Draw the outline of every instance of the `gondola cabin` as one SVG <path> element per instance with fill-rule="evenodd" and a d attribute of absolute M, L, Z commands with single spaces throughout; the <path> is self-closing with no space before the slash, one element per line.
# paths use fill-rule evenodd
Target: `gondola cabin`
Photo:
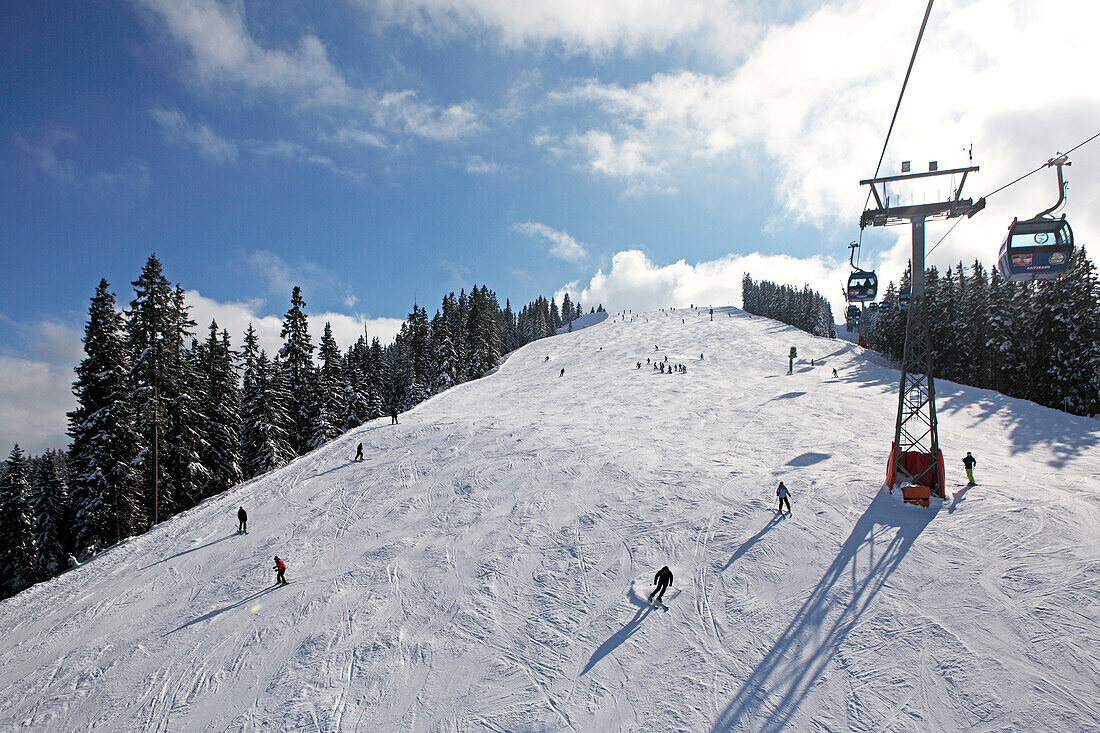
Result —
<path fill-rule="evenodd" d="M 1013 282 L 1058 279 L 1071 263 L 1074 247 L 1072 231 L 1064 215 L 1058 219 L 1038 218 L 1024 221 L 1014 220 L 1001 247 L 998 260 L 998 268 L 1006 281 Z"/>
<path fill-rule="evenodd" d="M 898 306 L 900 310 L 908 310 L 911 292 L 910 288 L 904 288 L 898 291 Z"/>
<path fill-rule="evenodd" d="M 873 271 L 869 272 L 865 271 L 856 271 L 851 274 L 848 281 L 847 292 L 847 299 L 851 302 L 861 302 L 873 301 L 877 295 L 877 277 Z"/>
<path fill-rule="evenodd" d="M 858 306 L 854 305 L 848 305 L 846 312 L 846 320 L 850 322 L 857 321 L 860 317 L 860 310 Z"/>
<path fill-rule="evenodd" d="M 867 307 L 869 312 L 873 314 L 877 313 L 879 309 L 879 304 L 875 302 L 871 302 Z"/>

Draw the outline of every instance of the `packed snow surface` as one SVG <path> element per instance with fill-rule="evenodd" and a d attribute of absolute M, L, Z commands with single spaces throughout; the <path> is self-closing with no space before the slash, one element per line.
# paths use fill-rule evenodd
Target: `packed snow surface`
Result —
<path fill-rule="evenodd" d="M 897 372 L 847 342 L 820 339 L 732 308 L 621 316 L 519 349 L 493 374 L 435 397 L 399 418 L 373 421 L 278 471 L 249 482 L 0 605 L 0 728 L 46 730 L 607 731 L 814 730 L 1095 731 L 1100 717 L 1100 424 L 985 391 L 937 381 L 940 428 L 951 497 L 926 509 L 904 505 L 881 487 L 896 411 Z M 646 603 L 654 572 L 666 563 L 676 575 L 664 611 Z M 781 478 L 792 492 L 793 517 L 775 516 L 775 486 Z M 977 457 L 977 486 L 966 489 L 960 460 L 968 449 Z M 273 588 L 273 555 L 286 559 L 290 586 Z M 688 373 L 661 374 L 646 363 L 667 358 Z M 234 533 L 240 504 L 249 511 L 249 535 Z M 800 356 L 789 376 L 786 355 L 793 344 Z M 350 462 L 360 440 L 367 459 Z"/>

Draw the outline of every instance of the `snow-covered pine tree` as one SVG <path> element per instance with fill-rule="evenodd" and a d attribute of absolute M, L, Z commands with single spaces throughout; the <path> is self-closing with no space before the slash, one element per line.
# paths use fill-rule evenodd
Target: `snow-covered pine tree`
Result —
<path fill-rule="evenodd" d="M 366 369 L 364 376 L 367 382 L 368 419 L 375 419 L 385 414 L 384 391 L 384 351 L 378 338 L 374 337 L 371 342 Z"/>
<path fill-rule="evenodd" d="M 31 461 L 31 483 L 30 506 L 34 524 L 34 543 L 36 551 L 36 579 L 46 580 L 58 574 L 67 567 L 66 559 L 70 549 L 67 511 L 69 502 L 63 455 L 56 451 L 48 451 L 41 456 Z"/>
<path fill-rule="evenodd" d="M 0 480 L 0 597 L 7 597 L 15 594 L 36 582 L 36 549 L 34 543 L 34 527 L 29 499 L 30 489 L 29 462 L 20 447 L 15 444 L 7 460 L 6 470 Z"/>
<path fill-rule="evenodd" d="M 286 408 L 289 397 L 283 384 L 285 378 L 282 365 L 270 362 L 262 349 L 246 373 L 242 403 L 244 455 L 244 473 L 247 478 L 258 476 L 284 465 L 295 457 L 286 427 L 291 422 Z"/>
<path fill-rule="evenodd" d="M 194 322 L 190 317 L 183 289 L 177 285 L 172 293 L 172 307 L 171 358 L 167 382 L 163 385 L 166 402 L 169 406 L 168 428 L 164 443 L 164 480 L 176 502 L 172 514 L 194 506 L 205 498 L 204 490 L 209 480 L 209 471 L 202 461 L 207 452 L 207 427 L 211 419 L 205 400 L 208 388 L 198 352 L 199 348 L 193 337 Z"/>
<path fill-rule="evenodd" d="M 1095 271 L 1082 250 L 1076 255 L 1073 267 L 1060 279 L 1035 283 L 1033 322 L 1036 330 L 1034 345 L 1036 361 L 1031 399 L 1044 405 L 1086 415 L 1097 403 L 1094 377 L 1100 355 L 1098 307 L 1098 294 Z"/>
<path fill-rule="evenodd" d="M 1006 395 L 1025 398 L 1029 391 L 1030 377 L 1030 337 L 1032 328 L 1027 313 L 1030 298 L 1028 289 L 1022 285 L 1006 282 L 995 268 L 991 273 L 989 300 L 989 322 L 986 345 L 990 359 L 991 387 Z"/>
<path fill-rule="evenodd" d="M 496 366 L 500 358 L 500 331 L 499 308 L 494 294 L 485 285 L 480 288 L 475 286 L 470 295 L 470 313 L 467 324 L 467 349 L 470 356 L 467 366 L 467 376 L 471 379 L 479 378 Z"/>
<path fill-rule="evenodd" d="M 408 400 L 410 407 L 426 400 L 431 394 L 431 387 L 435 382 L 435 368 L 431 346 L 432 334 L 426 310 L 415 304 L 406 322 L 407 329 L 405 342 L 407 365 Z"/>
<path fill-rule="evenodd" d="M 176 328 L 173 290 L 164 275 L 161 264 L 155 254 L 150 256 L 137 280 L 132 283 L 135 293 L 127 313 L 126 334 L 126 347 L 130 360 L 129 395 L 140 439 L 140 451 L 136 464 L 144 494 L 143 501 L 148 519 L 164 519 L 174 512 L 176 503 L 164 470 L 164 443 L 172 418 L 172 404 L 168 396 L 176 391 L 171 370 L 176 360 L 174 349 Z M 158 503 L 154 513 L 154 497 Z"/>
<path fill-rule="evenodd" d="M 368 391 L 365 375 L 366 364 L 369 353 L 365 336 L 360 336 L 341 360 L 341 384 L 343 392 L 342 403 L 344 411 L 341 420 L 342 431 L 346 431 L 359 426 L 369 419 Z"/>
<path fill-rule="evenodd" d="M 68 414 L 71 443 L 68 458 L 71 480 L 72 531 L 75 553 L 81 560 L 108 545 L 145 530 L 148 524 L 139 469 L 141 440 L 130 399 L 131 369 L 126 353 L 123 316 L 115 309 L 115 298 L 106 280 L 101 280 L 91 303 L 83 340 L 86 356 L 75 369 L 77 378 L 72 387 L 78 407 Z"/>
<path fill-rule="evenodd" d="M 326 321 L 318 352 L 320 362 L 317 375 L 317 397 L 318 407 L 311 444 L 312 449 L 321 446 L 342 434 L 342 423 L 347 410 L 345 402 L 345 388 L 343 381 L 342 359 L 338 346 L 333 336 L 330 322 Z"/>
<path fill-rule="evenodd" d="M 563 322 L 570 324 L 575 320 L 576 316 L 573 303 L 568 292 L 563 295 L 561 315 Z"/>
<path fill-rule="evenodd" d="M 317 395 L 317 380 L 312 355 L 315 348 L 311 342 L 306 314 L 303 309 L 306 305 L 299 286 L 294 286 L 291 299 L 291 307 L 285 315 L 280 335 L 285 341 L 278 355 L 286 374 L 286 386 L 292 397 L 290 408 L 291 428 L 289 438 L 291 446 L 297 455 L 302 455 L 313 448 L 313 438 L 319 410 Z"/>
<path fill-rule="evenodd" d="M 204 401 L 208 420 L 203 458 L 203 462 L 209 473 L 203 492 L 204 496 L 214 496 L 243 480 L 241 434 L 241 387 L 228 332 L 224 329 L 219 336 L 217 323 L 212 319 L 206 341 L 199 351 L 205 389 Z"/>
<path fill-rule="evenodd" d="M 433 394 L 441 392 L 453 386 L 457 369 L 457 352 L 451 337 L 451 332 L 447 325 L 447 320 L 440 310 L 433 319 L 431 332 L 432 338 L 431 350 L 435 376 L 430 390 Z M 444 305 L 448 302 L 444 298 Z"/>

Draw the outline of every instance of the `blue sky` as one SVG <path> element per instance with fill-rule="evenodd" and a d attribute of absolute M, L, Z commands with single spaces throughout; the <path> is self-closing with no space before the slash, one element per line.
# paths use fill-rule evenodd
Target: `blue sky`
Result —
<path fill-rule="evenodd" d="M 568 289 L 586 305 L 641 309 L 693 302 L 740 303 L 740 275 L 811 285 L 837 301 L 865 192 L 857 180 L 872 175 L 925 3 L 688 0 L 603 0 L 513 3 L 502 0 L 335 0 L 323 3 L 136 0 L 104 3 L 6 3 L 0 11 L 0 244 L 7 264 L 0 278 L 0 443 L 19 441 L 35 451 L 63 443 L 64 412 L 89 298 L 104 276 L 124 303 L 145 258 L 156 251 L 170 279 L 185 286 L 202 327 L 214 316 L 236 337 L 250 320 L 274 343 L 292 284 L 301 284 L 317 326 L 331 319 L 342 347 L 363 328 L 386 339 L 416 300 L 432 309 L 448 291 L 484 282 L 517 304 Z M 1088 2 L 941 2 L 935 8 L 883 168 L 895 172 L 901 159 L 964 166 L 971 143 L 982 172 L 967 181 L 970 196 L 986 193 L 1100 129 L 1096 8 Z M 1054 184 L 1036 177 L 998 196 L 929 257 L 934 265 L 979 258 L 991 265 L 1006 222 L 1046 207 Z M 1098 223 L 1097 152 L 1088 146 L 1074 155 L 1068 211 L 1083 242 Z M 896 278 L 907 258 L 907 230 L 865 232 L 863 263 Z"/>

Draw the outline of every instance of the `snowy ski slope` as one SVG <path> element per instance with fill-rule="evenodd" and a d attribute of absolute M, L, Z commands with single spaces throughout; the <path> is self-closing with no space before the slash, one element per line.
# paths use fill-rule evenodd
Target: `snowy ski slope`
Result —
<path fill-rule="evenodd" d="M 769 320 L 725 309 L 629 315 L 526 346 L 485 379 L 455 388 L 402 415 L 398 427 L 377 419 L 268 476 L 249 482 L 0 605 L 0 728 L 39 730 L 601 731 L 624 730 L 1084 731 L 1100 726 L 1100 424 L 987 392 L 937 381 L 942 442 L 954 497 L 927 510 L 910 507 L 880 490 L 896 406 L 896 373 L 847 342 L 818 339 Z M 644 603 L 654 572 L 667 563 L 676 575 L 665 612 Z M 774 487 L 780 478 L 792 489 L 793 517 L 774 516 Z M 644 360 L 665 357 L 688 365 L 688 374 L 658 374 Z M 968 449 L 977 457 L 977 486 L 966 491 L 960 459 Z M 273 589 L 272 555 L 287 559 L 290 586 Z M 236 536 L 236 508 L 248 508 L 250 534 Z M 801 358 L 788 376 L 786 354 L 794 344 Z M 361 440 L 367 460 L 349 462 Z"/>

